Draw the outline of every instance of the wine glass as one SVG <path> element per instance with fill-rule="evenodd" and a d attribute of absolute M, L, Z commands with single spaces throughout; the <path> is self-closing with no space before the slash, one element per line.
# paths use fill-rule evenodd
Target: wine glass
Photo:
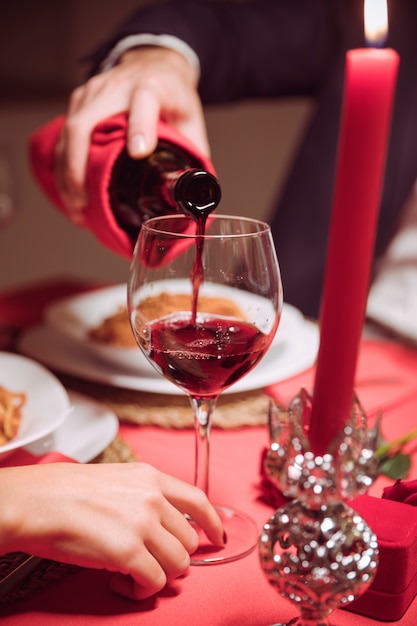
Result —
<path fill-rule="evenodd" d="M 220 393 L 234 384 L 254 368 L 268 351 L 278 326 L 282 307 L 282 287 L 278 262 L 270 229 L 267 224 L 255 219 L 221 215 L 209 216 L 204 228 L 191 216 L 171 215 L 151 219 L 142 225 L 131 263 L 128 285 L 128 302 L 129 318 L 135 338 L 143 353 L 161 375 L 188 394 L 195 417 L 196 451 L 194 483 L 209 495 L 210 418 Z M 248 516 L 227 506 L 217 506 L 228 540 L 224 549 L 205 543 L 201 533 L 200 547 L 191 559 L 194 564 L 231 561 L 246 555 L 256 547 L 258 532 L 256 525 Z"/>

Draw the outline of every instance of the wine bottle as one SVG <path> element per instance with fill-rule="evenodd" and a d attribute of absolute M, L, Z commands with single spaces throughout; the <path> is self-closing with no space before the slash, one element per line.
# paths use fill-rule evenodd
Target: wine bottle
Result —
<path fill-rule="evenodd" d="M 135 240 L 144 221 L 155 216 L 179 212 L 196 218 L 206 216 L 216 208 L 221 198 L 221 190 L 217 177 L 201 168 L 201 164 L 190 153 L 171 142 L 160 140 L 154 152 L 146 159 L 134 159 L 129 156 L 126 149 L 122 150 L 114 165 L 109 190 L 110 203 L 118 225 L 126 231 L 131 238 Z"/>

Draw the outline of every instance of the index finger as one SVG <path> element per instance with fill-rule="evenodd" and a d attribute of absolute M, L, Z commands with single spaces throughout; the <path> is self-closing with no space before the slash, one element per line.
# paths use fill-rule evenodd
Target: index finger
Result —
<path fill-rule="evenodd" d="M 160 116 L 161 109 L 160 98 L 152 89 L 140 87 L 134 91 L 131 98 L 128 117 L 127 146 L 129 154 L 133 158 L 144 158 L 153 152 L 157 146 L 158 138 L 158 123 Z"/>
<path fill-rule="evenodd" d="M 204 492 L 198 488 L 173 477 L 165 474 L 162 479 L 164 496 L 181 512 L 188 515 L 204 532 L 208 538 L 214 545 L 223 546 L 225 542 L 225 535 L 223 525 L 220 517 L 214 506 L 210 502 Z"/>

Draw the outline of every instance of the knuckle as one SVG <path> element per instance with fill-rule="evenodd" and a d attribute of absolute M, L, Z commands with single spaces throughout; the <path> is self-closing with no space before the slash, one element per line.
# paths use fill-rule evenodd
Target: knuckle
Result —
<path fill-rule="evenodd" d="M 70 111 L 74 106 L 76 106 L 79 101 L 83 96 L 85 90 L 85 86 L 79 86 L 74 89 L 70 95 L 69 100 L 69 107 Z"/>
<path fill-rule="evenodd" d="M 141 462 L 131 467 L 136 469 L 140 474 L 147 482 L 147 484 L 155 486 L 159 484 L 159 471 L 153 466 L 145 462 Z"/>
<path fill-rule="evenodd" d="M 209 505 L 209 501 L 205 493 L 200 489 L 195 487 L 195 491 L 193 500 L 196 507 L 198 509 L 203 511 L 207 509 Z"/>

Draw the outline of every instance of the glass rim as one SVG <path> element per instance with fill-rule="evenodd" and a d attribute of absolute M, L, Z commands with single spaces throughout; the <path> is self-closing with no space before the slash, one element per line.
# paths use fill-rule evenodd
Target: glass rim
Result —
<path fill-rule="evenodd" d="M 173 237 L 187 238 L 194 239 L 198 237 L 214 239 L 215 238 L 240 238 L 263 234 L 271 232 L 270 224 L 263 220 L 244 216 L 221 214 L 212 214 L 207 219 L 207 226 L 212 220 L 219 221 L 217 220 L 239 221 L 247 223 L 257 224 L 261 229 L 248 232 L 232 233 L 203 233 L 205 234 L 189 233 L 187 231 L 175 232 L 171 230 L 153 226 L 157 223 L 172 220 L 185 220 L 190 223 L 197 223 L 192 217 L 184 214 L 169 214 L 167 215 L 153 217 L 143 222 L 141 228 L 146 230 L 150 233 L 154 233 L 161 234 Z"/>

